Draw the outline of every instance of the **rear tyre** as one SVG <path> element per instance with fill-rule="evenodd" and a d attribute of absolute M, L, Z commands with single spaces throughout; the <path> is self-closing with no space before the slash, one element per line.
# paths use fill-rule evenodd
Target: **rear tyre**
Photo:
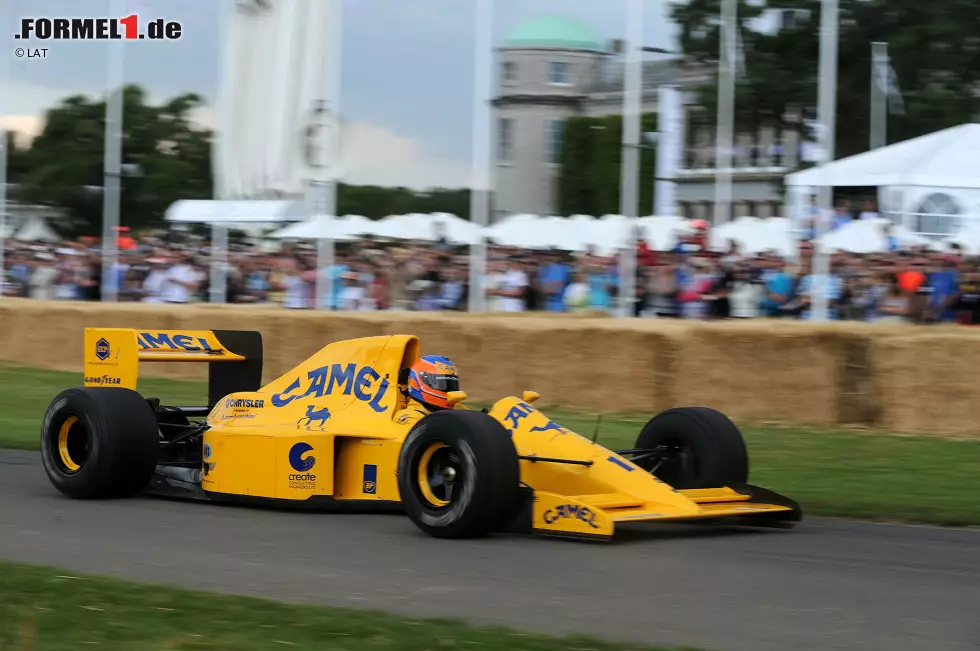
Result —
<path fill-rule="evenodd" d="M 661 480 L 677 489 L 690 489 L 719 487 L 731 482 L 746 483 L 749 475 L 748 453 L 741 432 L 727 416 L 713 409 L 702 407 L 682 407 L 667 410 L 653 417 L 641 431 L 634 447 L 640 449 L 651 449 L 666 446 L 665 456 L 641 460 L 636 464 L 651 472 Z"/>
<path fill-rule="evenodd" d="M 41 446 L 43 465 L 51 483 L 66 496 L 81 499 L 129 497 L 143 490 L 149 482 L 156 467 L 159 437 L 154 411 L 143 397 L 133 390 L 113 387 L 81 387 L 68 389 L 56 396 L 49 406 L 42 425 Z"/>
<path fill-rule="evenodd" d="M 401 450 L 398 467 L 398 484 L 402 503 L 409 518 L 424 532 L 438 538 L 470 538 L 483 536 L 502 529 L 513 514 L 517 501 L 519 477 L 519 463 L 516 449 L 506 429 L 491 416 L 477 411 L 447 411 L 434 412 L 422 418 L 408 434 Z"/>

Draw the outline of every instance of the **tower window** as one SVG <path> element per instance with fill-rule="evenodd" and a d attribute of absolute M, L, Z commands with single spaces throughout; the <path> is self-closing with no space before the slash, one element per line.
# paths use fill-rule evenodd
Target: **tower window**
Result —
<path fill-rule="evenodd" d="M 549 63 L 549 82 L 552 84 L 560 84 L 565 85 L 570 84 L 570 65 L 566 62 L 558 62 L 554 61 Z"/>

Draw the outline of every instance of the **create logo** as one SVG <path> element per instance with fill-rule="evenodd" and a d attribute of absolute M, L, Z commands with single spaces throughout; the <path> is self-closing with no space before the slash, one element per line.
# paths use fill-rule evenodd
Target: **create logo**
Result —
<path fill-rule="evenodd" d="M 100 338 L 95 345 L 95 356 L 101 361 L 105 361 L 111 356 L 111 348 L 109 342 L 104 338 Z"/>
<path fill-rule="evenodd" d="M 291 467 L 298 472 L 306 472 L 312 469 L 315 464 L 315 458 L 311 456 L 304 459 L 304 455 L 313 450 L 312 446 L 304 442 L 294 444 L 289 452 L 289 462 Z"/>
<path fill-rule="evenodd" d="M 343 395 L 353 395 L 359 401 L 366 402 L 375 412 L 382 413 L 389 408 L 381 403 L 390 385 L 387 379 L 382 378 L 376 370 L 369 366 L 364 366 L 358 369 L 356 364 L 351 363 L 346 365 L 337 364 L 327 365 L 310 370 L 305 380 L 298 377 L 287 386 L 285 390 L 272 396 L 271 401 L 275 407 L 284 407 L 297 399 L 318 398 L 333 394 L 340 389 Z"/>
<path fill-rule="evenodd" d="M 135 13 L 121 18 L 67 18 L 31 17 L 21 18 L 19 30 L 13 35 L 16 40 L 133 40 L 179 40 L 182 34 L 182 26 L 180 22 L 156 18 L 141 25 L 140 17 Z"/>
<path fill-rule="evenodd" d="M 546 524 L 553 524 L 561 519 L 574 519 L 583 522 L 594 529 L 598 529 L 599 525 L 595 522 L 596 514 L 590 508 L 571 504 L 559 505 L 554 509 L 546 510 L 543 515 L 543 519 Z"/>

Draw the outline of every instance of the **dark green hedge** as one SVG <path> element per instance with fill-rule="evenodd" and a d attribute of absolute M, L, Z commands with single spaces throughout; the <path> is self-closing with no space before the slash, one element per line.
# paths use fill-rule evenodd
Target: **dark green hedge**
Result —
<path fill-rule="evenodd" d="M 619 213 L 621 160 L 622 156 L 622 115 L 598 117 L 573 117 L 565 120 L 559 177 L 559 210 L 562 215 L 583 214 L 598 216 Z M 655 147 L 651 145 L 641 149 L 640 193 L 639 214 L 650 215 L 653 208 L 656 154 Z M 654 112 L 642 116 L 642 131 L 657 131 L 657 117 Z"/>

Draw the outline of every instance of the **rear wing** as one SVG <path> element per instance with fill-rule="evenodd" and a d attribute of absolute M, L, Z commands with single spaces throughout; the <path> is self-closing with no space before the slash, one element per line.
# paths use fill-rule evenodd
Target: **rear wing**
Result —
<path fill-rule="evenodd" d="M 117 386 L 136 390 L 140 362 L 205 362 L 209 364 L 208 395 L 208 406 L 212 407 L 223 397 L 233 392 L 255 391 L 261 388 L 263 351 L 261 334 L 255 331 L 215 330 L 145 330 L 122 328 L 86 328 L 84 339 L 84 386 Z"/>

